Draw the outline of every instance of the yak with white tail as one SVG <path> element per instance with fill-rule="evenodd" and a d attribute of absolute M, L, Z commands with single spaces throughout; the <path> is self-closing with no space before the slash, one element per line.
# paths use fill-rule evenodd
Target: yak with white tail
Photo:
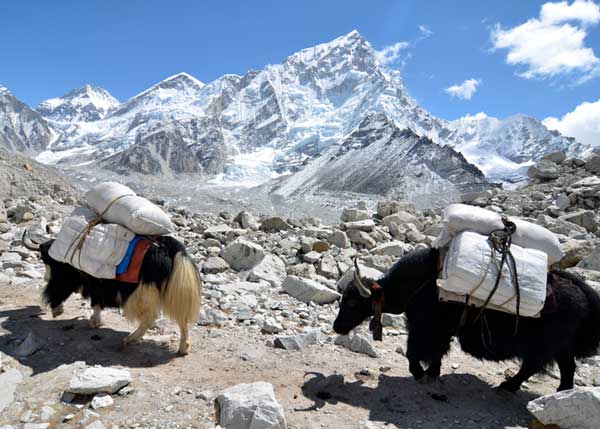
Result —
<path fill-rule="evenodd" d="M 189 325 L 197 321 L 199 317 L 202 285 L 199 273 L 195 265 L 187 253 L 183 244 L 170 236 L 159 236 L 151 240 L 152 244 L 143 258 L 138 283 L 130 283 L 117 280 L 96 278 L 67 264 L 53 259 L 49 254 L 49 250 L 54 240 L 39 244 L 28 238 L 26 230 L 22 240 L 27 249 L 41 251 L 41 257 L 46 266 L 46 285 L 43 292 L 44 301 L 50 306 L 54 317 L 63 313 L 63 304 L 71 294 L 78 292 L 85 298 L 90 299 L 94 311 L 90 321 L 92 328 L 101 325 L 101 309 L 108 307 L 122 308 L 126 319 L 139 323 L 137 329 L 124 339 L 124 345 L 134 343 L 140 340 L 162 312 L 179 325 L 180 337 L 179 354 L 187 354 L 190 346 L 189 333 Z"/>

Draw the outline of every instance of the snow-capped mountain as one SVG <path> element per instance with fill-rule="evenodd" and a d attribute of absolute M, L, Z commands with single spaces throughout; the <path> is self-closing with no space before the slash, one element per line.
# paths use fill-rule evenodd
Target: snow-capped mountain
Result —
<path fill-rule="evenodd" d="M 4 148 L 10 151 L 15 151 L 30 155 L 34 155 L 44 150 L 58 138 L 59 134 L 53 130 L 42 116 L 17 99 L 8 89 L 0 85 L 0 148 Z"/>
<path fill-rule="evenodd" d="M 76 165 L 90 163 L 122 173 L 134 172 L 148 174 L 202 173 L 219 182 L 258 183 L 292 173 L 303 176 L 298 182 L 307 183 L 306 176 L 331 153 L 341 156 L 335 147 L 343 147 L 350 137 L 372 141 L 368 133 L 377 134 L 376 125 L 383 126 L 390 134 L 408 131 L 388 131 L 395 126 L 399 130 L 407 130 L 435 145 L 446 146 L 445 156 L 455 159 L 455 149 L 494 180 L 523 179 L 525 167 L 549 150 L 565 150 L 571 155 L 588 149 L 571 139 L 549 131 L 536 119 L 520 115 L 501 120 L 481 115 L 450 121 L 436 118 L 421 107 L 408 94 L 399 72 L 378 62 L 376 51 L 358 32 L 354 31 L 332 41 L 297 52 L 280 63 L 241 75 L 226 75 L 206 85 L 185 72 L 166 79 L 117 106 L 112 106 L 99 119 L 85 122 L 81 118 L 54 120 L 50 123 L 61 135 L 60 139 L 39 155 L 38 159 L 45 162 Z M 343 156 L 345 162 L 361 171 L 351 158 L 365 157 L 371 149 L 392 163 L 389 168 L 405 172 L 406 155 L 398 142 L 415 140 L 405 133 L 403 138 L 389 138 L 393 143 L 381 146 L 371 143 L 361 151 L 353 150 Z M 419 177 L 459 189 L 466 189 L 468 184 L 451 180 L 429 165 L 427 172 L 409 169 Z M 480 176 L 467 174 L 472 167 L 457 161 L 454 165 L 466 174 L 452 173 L 479 186 Z M 329 181 L 339 187 L 358 189 L 351 181 Z M 410 151 L 427 157 L 429 153 L 443 154 L 431 148 L 427 152 Z M 418 164 L 412 157 L 410 166 Z"/>
<path fill-rule="evenodd" d="M 63 122 L 87 122 L 96 121 L 105 117 L 110 111 L 119 106 L 120 102 L 107 91 L 105 89 L 90 85 L 87 85 L 73 90 L 61 97 L 49 99 L 39 104 L 35 109 L 46 118 L 54 121 Z"/>
<path fill-rule="evenodd" d="M 275 194 L 285 197 L 310 194 L 322 191 L 335 193 L 341 190 L 348 192 L 365 194 L 392 195 L 410 199 L 427 196 L 448 202 L 461 193 L 481 190 L 489 186 L 483 173 L 450 147 L 436 144 L 427 137 L 419 136 L 409 129 L 400 129 L 382 113 L 371 113 L 366 116 L 357 129 L 339 144 L 332 145 L 321 155 L 303 169 L 291 176 L 281 179 L 275 189 Z"/>

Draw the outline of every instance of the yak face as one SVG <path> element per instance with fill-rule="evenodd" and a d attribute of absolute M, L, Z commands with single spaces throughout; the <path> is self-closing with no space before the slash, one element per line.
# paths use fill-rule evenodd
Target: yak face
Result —
<path fill-rule="evenodd" d="M 362 323 L 364 320 L 373 315 L 372 302 L 370 298 L 362 296 L 356 284 L 354 279 L 345 289 L 343 293 L 338 314 L 334 322 L 333 328 L 335 332 L 342 335 L 347 335 L 353 329 Z M 372 282 L 372 280 L 362 280 L 365 282 Z"/>
<path fill-rule="evenodd" d="M 51 308 L 54 317 L 62 313 L 62 305 L 72 293 L 77 292 L 81 285 L 79 272 L 73 267 L 67 264 L 59 262 L 50 257 L 48 252 L 53 240 L 40 245 L 41 258 L 44 263 L 46 268 L 45 279 L 47 282 L 43 292 L 43 299 Z"/>

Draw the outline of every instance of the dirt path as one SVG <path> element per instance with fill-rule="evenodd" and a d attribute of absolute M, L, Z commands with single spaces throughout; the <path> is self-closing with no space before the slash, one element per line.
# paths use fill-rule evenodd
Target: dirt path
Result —
<path fill-rule="evenodd" d="M 177 336 L 173 325 L 161 320 L 142 343 L 122 351 L 120 344 L 131 328 L 116 311 L 104 311 L 104 326 L 98 329 L 89 328 L 85 319 L 91 310 L 80 299 L 72 297 L 66 304 L 64 315 L 55 320 L 40 306 L 39 283 L 33 282 L 20 286 L 0 286 L 0 348 L 3 372 L 14 366 L 25 376 L 17 388 L 15 401 L 1 414 L 0 424 L 16 424 L 28 410 L 32 411 L 31 422 L 39 422 L 38 413 L 46 405 L 56 412 L 49 421 L 53 427 L 66 427 L 61 421 L 69 412 L 76 415 L 67 425 L 78 427 L 87 410 L 59 400 L 71 377 L 83 364 L 77 362 L 127 368 L 133 375 L 132 392 L 126 396 L 114 395 L 115 405 L 96 411 L 106 427 L 174 428 L 181 427 L 206 428 L 216 427 L 212 397 L 222 389 L 241 382 L 267 381 L 274 385 L 277 397 L 284 408 L 289 428 L 497 428 L 528 427 L 532 419 L 524 407 L 531 398 L 554 391 L 559 381 L 547 376 L 534 377 L 521 393 L 506 396 L 495 393 L 490 387 L 501 382 L 507 369 L 518 369 L 515 362 L 497 364 L 477 361 L 454 349 L 445 360 L 440 385 L 426 387 L 417 383 L 409 376 L 406 358 L 394 351 L 403 338 L 386 336 L 380 350 L 383 357 L 375 359 L 354 353 L 328 342 L 294 352 L 270 348 L 265 344 L 269 336 L 260 333 L 257 327 L 238 325 L 234 328 L 194 327 L 192 353 L 185 357 L 175 357 Z M 30 331 L 44 344 L 31 357 L 16 357 L 14 351 L 18 344 Z"/>

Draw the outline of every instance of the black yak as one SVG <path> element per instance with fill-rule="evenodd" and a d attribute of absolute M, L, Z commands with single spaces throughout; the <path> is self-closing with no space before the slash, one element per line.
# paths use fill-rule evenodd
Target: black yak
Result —
<path fill-rule="evenodd" d="M 93 311 L 90 321 L 91 327 L 98 327 L 101 323 L 101 310 L 106 307 L 122 308 L 126 319 L 139 323 L 137 329 L 124 339 L 124 345 L 139 341 L 159 316 L 161 311 L 178 324 L 180 331 L 180 342 L 178 354 L 188 354 L 190 344 L 188 326 L 199 318 L 202 285 L 199 273 L 195 265 L 188 255 L 183 244 L 171 237 L 165 236 L 157 237 L 153 245 L 148 248 L 141 265 L 140 278 L 139 283 L 129 283 L 120 281 L 95 278 L 65 263 L 59 262 L 49 256 L 49 250 L 54 240 L 39 244 L 30 241 L 25 230 L 22 241 L 24 245 L 31 250 L 39 250 L 46 269 L 45 279 L 47 283 L 43 291 L 43 300 L 51 307 L 53 318 L 61 314 L 63 304 L 72 293 L 79 292 L 85 299 L 90 299 Z"/>
<path fill-rule="evenodd" d="M 443 356 L 449 351 L 451 340 L 456 335 L 463 351 L 481 359 L 498 361 L 516 358 L 521 359 L 521 368 L 517 374 L 501 384 L 500 388 L 514 392 L 530 377 L 554 362 L 558 364 L 561 376 L 559 391 L 572 388 L 576 365 L 575 358 L 589 357 L 597 353 L 600 342 L 600 296 L 579 277 L 563 271 L 553 270 L 548 273 L 549 296 L 539 318 L 520 318 L 515 333 L 515 315 L 487 309 L 478 317 L 480 309 L 470 307 L 465 314 L 463 303 L 439 302 L 436 281 L 440 263 L 440 252 L 435 249 L 421 249 L 403 257 L 379 280 L 361 278 L 356 263 L 355 278 L 343 292 L 339 313 L 334 323 L 334 330 L 340 334 L 346 334 L 373 314 L 374 291 L 383 299 L 383 312 L 398 314 L 406 313 L 408 332 L 407 355 L 410 371 L 415 379 L 425 381 L 435 380 L 439 375 Z M 429 362 L 427 370 L 422 369 L 421 362 Z"/>

